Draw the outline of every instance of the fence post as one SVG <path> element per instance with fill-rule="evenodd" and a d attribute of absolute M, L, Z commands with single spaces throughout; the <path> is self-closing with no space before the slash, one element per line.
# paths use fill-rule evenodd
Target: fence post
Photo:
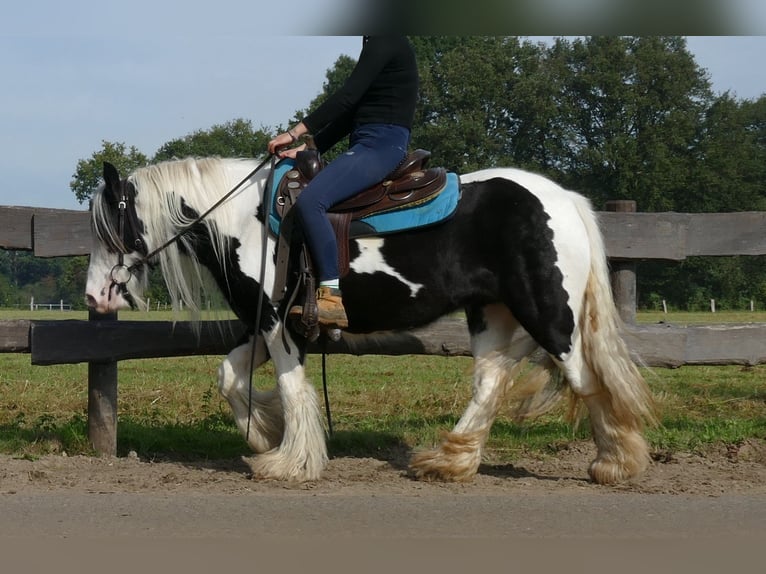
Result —
<path fill-rule="evenodd" d="M 610 279 L 616 307 L 623 322 L 631 325 L 635 324 L 636 314 L 636 263 L 630 260 L 618 259 L 610 259 Z M 636 212 L 636 202 L 632 200 L 611 200 L 606 202 L 605 210 L 612 212 Z"/>
<path fill-rule="evenodd" d="M 101 363 L 88 363 L 88 434 L 90 442 L 96 452 L 102 455 L 115 456 L 117 443 L 116 437 L 117 431 L 117 376 L 118 366 L 116 361 Z M 89 314 L 89 321 L 117 320 L 117 313 L 99 315 L 91 310 Z"/>

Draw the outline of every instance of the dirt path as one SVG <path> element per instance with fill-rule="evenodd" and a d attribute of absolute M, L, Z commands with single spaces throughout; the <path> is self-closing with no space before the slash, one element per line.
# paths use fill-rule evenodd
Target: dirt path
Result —
<path fill-rule="evenodd" d="M 670 456 L 659 453 L 646 475 L 632 483 L 609 487 L 588 483 L 585 469 L 594 452 L 590 443 L 575 443 L 555 457 L 525 458 L 506 466 L 485 465 L 471 484 L 422 483 L 411 480 L 403 470 L 379 459 L 333 458 L 322 480 L 304 484 L 252 481 L 247 466 L 239 460 L 208 462 L 146 461 L 135 458 L 101 458 L 50 456 L 32 461 L 0 456 L 0 548 L 8 559 L 27 544 L 41 540 L 65 552 L 86 543 L 89 554 L 103 552 L 115 569 L 114 552 L 125 552 L 126 545 L 146 556 L 187 556 L 191 571 L 216 555 L 215 572 L 221 571 L 221 560 L 247 557 L 256 548 L 273 557 L 274 548 L 286 547 L 288 561 L 300 562 L 292 544 L 297 541 L 310 556 L 329 552 L 368 564 L 371 556 L 377 556 L 375 564 L 410 572 L 383 549 L 412 550 L 416 559 L 435 556 L 422 550 L 436 543 L 447 571 L 474 556 L 464 567 L 473 572 L 477 557 L 502 559 L 512 546 L 517 560 L 530 559 L 537 565 L 565 561 L 581 552 L 613 553 L 622 560 L 634 553 L 642 572 L 655 559 L 653 572 L 685 570 L 664 570 L 676 558 L 699 572 L 730 570 L 736 562 L 760 556 L 766 539 L 766 441 L 752 441 L 737 447 L 696 454 Z M 47 555 L 24 550 L 24 560 L 44 560 Z M 562 551 L 551 554 L 546 548 L 553 542 Z"/>
<path fill-rule="evenodd" d="M 572 443 L 555 455 L 522 458 L 510 465 L 483 465 L 475 480 L 468 484 L 423 483 L 410 479 L 402 468 L 383 460 L 344 457 L 332 459 L 321 480 L 302 484 L 251 480 L 247 466 L 240 460 L 180 462 L 176 461 L 146 461 L 134 456 L 115 458 L 70 457 L 55 455 L 29 460 L 0 455 L 0 493 L 6 497 L 13 495 L 63 492 L 74 493 L 231 494 L 305 492 L 321 495 L 341 494 L 374 496 L 384 493 L 406 495 L 480 494 L 591 493 L 678 494 L 712 496 L 731 494 L 766 495 L 766 441 L 753 441 L 734 447 L 713 449 L 705 453 L 654 453 L 654 461 L 645 475 L 632 482 L 615 486 L 594 485 L 587 480 L 587 465 L 596 453 L 591 442 Z"/>

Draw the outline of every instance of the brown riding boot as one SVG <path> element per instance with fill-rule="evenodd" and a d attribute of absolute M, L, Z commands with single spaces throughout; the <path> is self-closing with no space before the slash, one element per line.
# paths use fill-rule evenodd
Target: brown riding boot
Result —
<path fill-rule="evenodd" d="M 318 323 L 322 326 L 329 328 L 333 328 L 344 329 L 348 327 L 348 319 L 342 301 L 341 291 L 330 287 L 320 286 L 317 291 Z"/>
<path fill-rule="evenodd" d="M 316 292 L 316 301 L 318 314 L 317 321 L 320 326 L 327 328 L 333 328 L 344 329 L 348 327 L 348 321 L 343 304 L 340 290 L 324 286 L 320 286 Z M 303 306 L 295 305 L 289 309 L 288 316 L 294 319 L 301 320 L 303 313 Z"/>

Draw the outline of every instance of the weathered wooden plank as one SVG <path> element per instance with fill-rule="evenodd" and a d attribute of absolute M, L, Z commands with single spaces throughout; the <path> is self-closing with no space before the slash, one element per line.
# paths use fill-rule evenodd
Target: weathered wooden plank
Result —
<path fill-rule="evenodd" d="M 89 212 L 85 211 L 65 210 L 39 210 L 35 212 L 33 225 L 34 229 L 34 256 L 43 257 L 85 255 L 89 253 L 91 245 Z"/>
<path fill-rule="evenodd" d="M 670 212 L 664 213 L 637 213 L 599 212 L 598 217 L 604 238 L 608 257 L 624 259 L 647 259 L 682 260 L 687 256 L 687 237 L 690 215 Z"/>
<path fill-rule="evenodd" d="M 31 321 L 27 320 L 2 320 L 0 323 L 0 352 L 15 352 L 24 353 L 30 351 L 30 327 Z"/>
<path fill-rule="evenodd" d="M 706 255 L 766 255 L 766 212 L 745 212 L 712 214 L 664 213 L 633 213 L 597 212 L 605 240 L 608 257 L 616 259 L 659 259 L 680 261 L 689 256 Z M 85 211 L 21 207 L 0 207 L 0 248 L 34 250 L 36 255 L 44 257 L 88 254 L 90 246 L 89 213 Z"/>
<path fill-rule="evenodd" d="M 697 213 L 693 214 L 666 212 L 660 213 L 625 213 L 599 212 L 598 217 L 604 236 L 608 257 L 623 259 L 662 259 L 679 261 L 691 256 L 760 255 L 766 254 L 766 212 L 708 213 Z"/>
<path fill-rule="evenodd" d="M 460 318 L 444 318 L 425 327 L 401 332 L 376 332 L 368 334 L 343 333 L 341 340 L 337 342 L 328 342 L 326 347 L 327 353 L 338 353 L 358 355 L 378 354 L 383 355 L 421 355 L 470 356 L 471 352 L 467 326 L 465 320 Z M 309 352 L 320 353 L 326 348 L 316 344 L 309 347 Z"/>
<path fill-rule="evenodd" d="M 669 325 L 630 325 L 625 328 L 623 335 L 628 346 L 635 360 L 639 363 L 648 366 L 677 367 L 686 364 L 687 339 L 688 331 L 684 328 L 673 327 Z"/>
<path fill-rule="evenodd" d="M 162 321 L 109 321 L 55 320 L 51 321 L 32 321 L 29 335 L 32 365 L 45 365 L 88 362 L 105 362 L 129 359 L 212 354 L 227 354 L 245 335 L 244 325 L 238 321 L 201 322 L 198 336 L 191 322 L 174 323 Z M 406 332 L 383 332 L 361 335 L 345 333 L 340 342 L 330 342 L 326 348 L 329 353 L 402 355 L 407 354 L 470 355 L 467 328 L 463 319 L 445 319 L 428 327 Z M 309 352 L 316 353 L 322 352 L 323 346 L 315 344 L 310 346 Z"/>
<path fill-rule="evenodd" d="M 752 365 L 766 363 L 766 323 L 754 323 L 752 324 L 731 324 L 676 326 L 668 324 L 631 326 L 626 330 L 625 337 L 628 344 L 644 364 L 651 366 L 675 367 L 683 365 L 718 365 L 735 364 Z"/>
<path fill-rule="evenodd" d="M 34 208 L 26 207 L 0 207 L 0 248 L 11 249 L 31 250 L 33 247 L 32 228 L 32 224 L 34 213 Z"/>
<path fill-rule="evenodd" d="M 766 325 L 759 324 L 724 325 L 723 324 L 700 326 L 688 329 L 686 357 L 686 364 L 709 364 L 713 365 L 734 364 L 754 365 L 766 362 Z"/>
<path fill-rule="evenodd" d="M 198 339 L 190 323 L 176 323 L 175 328 L 168 322 L 118 321 L 100 323 L 84 321 L 32 321 L 30 343 L 33 364 L 42 365 L 87 362 L 106 362 L 127 359 L 229 353 L 244 333 L 244 326 L 236 321 L 219 323 L 203 321 Z M 626 343 L 639 361 L 649 366 L 675 367 L 683 365 L 742 364 L 750 365 L 766 363 L 766 324 L 702 325 L 697 326 L 645 325 L 627 327 L 625 333 Z M 380 332 L 364 335 L 344 333 L 340 341 L 327 344 L 326 348 L 316 344 L 310 346 L 309 351 L 315 353 L 366 355 L 424 355 L 471 356 L 467 327 L 463 319 L 447 318 L 423 328 L 405 332 Z"/>
<path fill-rule="evenodd" d="M 715 256 L 738 255 L 761 255 L 766 254 L 766 212 L 739 212 L 737 213 L 704 213 L 694 214 L 689 217 L 688 225 L 686 256 L 704 255 Z"/>
<path fill-rule="evenodd" d="M 192 322 L 140 321 L 91 321 L 65 320 L 61 321 L 32 321 L 30 334 L 31 362 L 36 365 L 45 365 L 90 362 L 108 362 L 128 359 L 185 356 L 208 354 L 227 354 L 244 333 L 244 325 L 238 321 L 202 321 L 196 334 Z"/>

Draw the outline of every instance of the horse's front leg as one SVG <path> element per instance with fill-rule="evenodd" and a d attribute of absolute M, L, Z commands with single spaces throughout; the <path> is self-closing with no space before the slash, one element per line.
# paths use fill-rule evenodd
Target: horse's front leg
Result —
<path fill-rule="evenodd" d="M 256 342 L 255 355 L 252 348 L 254 338 L 250 337 L 248 342 L 237 347 L 229 353 L 219 368 L 218 388 L 220 393 L 229 403 L 237 426 L 253 451 L 260 453 L 265 452 L 279 445 L 282 439 L 284 423 L 280 398 L 276 389 L 269 391 L 258 391 L 252 388 L 251 379 L 253 371 L 269 359 L 268 351 L 263 338 L 257 338 Z"/>
<path fill-rule="evenodd" d="M 283 325 L 278 323 L 271 331 L 265 334 L 264 338 L 276 370 L 277 380 L 276 400 L 281 408 L 283 433 L 279 445 L 254 457 L 245 460 L 252 470 L 254 478 L 261 478 L 300 481 L 315 480 L 319 478 L 328 461 L 325 433 L 317 394 L 314 388 L 306 379 L 303 361 L 304 355 L 287 332 L 283 334 Z"/>

